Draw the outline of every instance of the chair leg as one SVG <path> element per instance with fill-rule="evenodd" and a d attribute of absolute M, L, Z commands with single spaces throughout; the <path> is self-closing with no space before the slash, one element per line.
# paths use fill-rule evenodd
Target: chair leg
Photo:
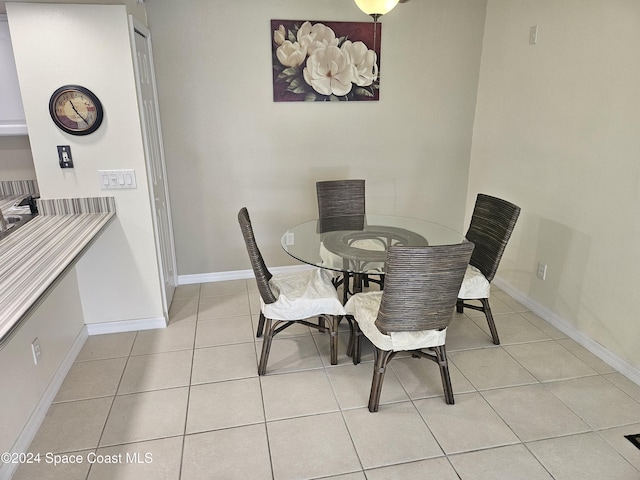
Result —
<path fill-rule="evenodd" d="M 363 290 L 363 280 L 364 274 L 354 274 L 353 277 L 353 294 L 361 293 Z"/>
<path fill-rule="evenodd" d="M 353 364 L 356 365 L 360 363 L 361 357 L 361 339 L 362 333 L 357 323 L 354 318 L 350 324 L 351 329 L 351 333 L 349 343 L 349 347 L 352 358 Z"/>
<path fill-rule="evenodd" d="M 356 365 L 360 363 L 361 359 L 361 331 L 360 331 L 358 326 L 356 324 L 356 335 L 354 339 L 353 352 L 353 363 Z"/>
<path fill-rule="evenodd" d="M 351 274 L 347 272 L 344 272 L 343 275 L 342 288 L 343 286 L 343 306 L 347 302 L 349 294 L 349 287 Z"/>
<path fill-rule="evenodd" d="M 330 344 L 330 357 L 331 365 L 337 365 L 338 361 L 338 317 L 331 315 L 333 316 L 329 316 L 329 322 Z"/>
<path fill-rule="evenodd" d="M 351 261 L 343 257 L 342 283 L 343 291 L 343 305 L 346 304 L 350 294 L 351 294 L 350 289 L 350 279 L 352 278 L 353 274 L 348 271 L 350 267 Z"/>
<path fill-rule="evenodd" d="M 324 316 L 319 316 L 318 319 L 318 324 L 319 328 L 318 329 L 320 333 L 326 333 L 325 320 Z"/>
<path fill-rule="evenodd" d="M 368 408 L 370 412 L 377 412 L 378 410 L 383 382 L 387 363 L 390 359 L 392 351 L 385 351 L 381 350 L 376 347 L 376 359 L 374 364 L 374 368 L 371 389 L 369 400 Z"/>
<path fill-rule="evenodd" d="M 352 357 L 353 355 L 353 342 L 355 334 L 354 330 L 354 326 L 353 324 L 354 320 L 348 316 L 346 316 L 347 321 L 349 325 L 350 334 L 348 342 L 347 349 L 346 353 L 348 357 Z"/>
<path fill-rule="evenodd" d="M 443 387 L 445 398 L 446 404 L 454 404 L 454 396 L 449 374 L 448 361 L 445 346 L 443 345 L 441 346 L 433 347 L 433 351 L 435 352 L 441 375 Z"/>
<path fill-rule="evenodd" d="M 264 328 L 265 318 L 262 312 L 261 311 L 259 318 L 256 336 L 258 338 L 262 336 Z"/>
<path fill-rule="evenodd" d="M 277 320 L 274 325 L 272 319 L 266 319 L 262 350 L 259 364 L 258 369 L 258 373 L 260 376 L 265 375 L 266 371 L 266 366 L 267 364 L 273 337 L 273 333 L 276 327 L 279 322 Z"/>
<path fill-rule="evenodd" d="M 493 340 L 494 345 L 499 345 L 500 342 L 496 326 L 494 321 L 489 303 L 489 298 L 480 299 L 488 324 Z"/>

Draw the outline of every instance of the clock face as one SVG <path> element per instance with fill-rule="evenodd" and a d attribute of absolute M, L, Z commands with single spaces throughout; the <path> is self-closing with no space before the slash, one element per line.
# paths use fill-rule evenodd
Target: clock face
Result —
<path fill-rule="evenodd" d="M 103 119 L 103 111 L 102 106 L 98 98 L 90 91 L 83 87 L 71 85 L 57 89 L 51 97 L 49 107 L 51 116 L 54 122 L 59 128 L 68 133 L 75 135 L 86 135 L 91 133 L 98 129 Z"/>

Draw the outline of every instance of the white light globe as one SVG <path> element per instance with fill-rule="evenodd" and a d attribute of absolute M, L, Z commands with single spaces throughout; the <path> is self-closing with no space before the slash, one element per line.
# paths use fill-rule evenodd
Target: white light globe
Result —
<path fill-rule="evenodd" d="M 369 15 L 384 15 L 391 11 L 394 7 L 398 4 L 399 0 L 354 0 L 357 6 L 365 13 Z"/>

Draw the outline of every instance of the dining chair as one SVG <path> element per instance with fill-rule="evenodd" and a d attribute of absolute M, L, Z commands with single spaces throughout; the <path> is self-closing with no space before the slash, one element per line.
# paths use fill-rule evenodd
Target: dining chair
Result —
<path fill-rule="evenodd" d="M 499 345 L 500 341 L 489 303 L 490 289 L 490 284 L 495 275 L 505 248 L 512 233 L 521 210 L 519 207 L 505 200 L 484 194 L 478 194 L 466 238 L 475 244 L 475 248 L 463 280 L 456 305 L 457 313 L 463 313 L 464 307 L 483 312 L 486 318 L 494 344 Z M 479 300 L 480 305 L 465 302 L 465 300 Z"/>
<path fill-rule="evenodd" d="M 328 219 L 341 217 L 346 218 L 363 218 L 366 212 L 365 201 L 365 179 L 346 179 L 341 180 L 317 181 L 316 185 L 319 220 L 320 224 L 330 222 Z M 336 288 L 343 284 L 343 302 L 347 301 L 349 290 L 350 279 L 364 283 L 366 287 L 371 282 L 379 284 L 383 288 L 384 276 L 373 278 L 369 275 L 355 276 L 346 272 L 342 276 L 336 275 L 333 282 Z M 329 262 L 335 264 L 338 259 L 329 258 Z M 323 252 L 329 257 L 332 255 L 328 252 Z"/>
<path fill-rule="evenodd" d="M 288 327 L 297 323 L 326 332 L 325 320 L 327 321 L 330 339 L 331 365 L 337 364 L 337 316 L 343 316 L 345 311 L 327 272 L 318 268 L 273 276 L 266 265 L 256 242 L 247 207 L 242 207 L 238 214 L 238 219 L 257 284 L 260 295 L 261 308 L 257 333 L 258 338 L 264 333 L 262 350 L 258 368 L 258 375 L 265 375 L 273 337 Z M 318 323 L 313 323 L 307 319 L 318 316 Z"/>
<path fill-rule="evenodd" d="M 385 289 L 381 291 L 358 293 L 350 298 L 345 306 L 351 330 L 352 355 L 354 365 L 360 362 L 360 346 L 362 334 L 372 342 L 375 349 L 375 358 L 373 376 L 368 406 L 370 412 L 378 411 L 385 371 L 389 361 L 400 351 L 411 351 L 413 356 L 427 358 L 439 364 L 446 404 L 454 404 L 445 345 L 447 328 L 453 316 L 457 295 L 474 247 L 470 241 L 459 244 L 428 247 L 391 246 L 387 251 Z"/>
<path fill-rule="evenodd" d="M 319 218 L 334 217 L 340 217 L 354 215 L 365 215 L 365 179 L 346 179 L 342 180 L 318 181 L 316 185 Z"/>

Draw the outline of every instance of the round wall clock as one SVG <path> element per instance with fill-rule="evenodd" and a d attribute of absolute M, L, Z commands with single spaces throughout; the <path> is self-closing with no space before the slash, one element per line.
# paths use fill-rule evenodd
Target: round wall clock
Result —
<path fill-rule="evenodd" d="M 96 95 L 86 88 L 78 85 L 67 85 L 57 89 L 51 96 L 49 104 L 49 111 L 54 123 L 62 130 L 73 135 L 86 135 L 92 133 L 98 129 L 102 122 L 103 118 L 103 107 Z"/>

